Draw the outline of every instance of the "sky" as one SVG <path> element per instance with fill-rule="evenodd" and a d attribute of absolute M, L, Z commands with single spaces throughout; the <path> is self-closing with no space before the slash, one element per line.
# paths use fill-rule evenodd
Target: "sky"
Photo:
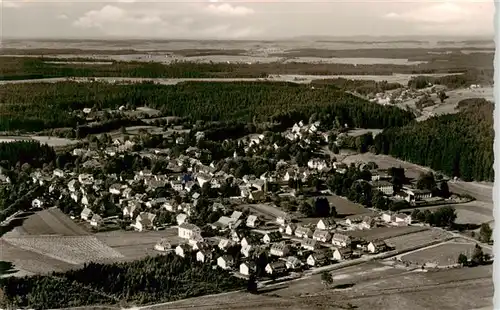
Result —
<path fill-rule="evenodd" d="M 175 1 L 161 0 L 113 0 L 106 2 L 94 0 L 77 1 L 69 0 L 0 0 L 0 17 L 1 33 L 2 37 L 29 38 L 113 38 L 117 37 L 134 38 L 191 39 L 227 39 L 286 38 L 311 35 L 322 36 L 356 36 L 360 35 L 379 36 L 443 35 L 448 36 L 471 36 L 478 35 L 493 36 L 495 4 L 492 0 L 464 0 L 434 1 L 424 0 L 402 1 L 376 0 L 351 1 L 327 0 L 312 1 L 304 0 L 259 0 L 249 1 L 227 0 L 179 0 Z"/>

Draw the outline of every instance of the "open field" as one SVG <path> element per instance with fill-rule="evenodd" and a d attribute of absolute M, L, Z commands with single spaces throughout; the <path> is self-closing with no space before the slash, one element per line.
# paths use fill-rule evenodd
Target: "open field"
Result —
<path fill-rule="evenodd" d="M 394 246 L 396 250 L 402 250 L 407 249 L 413 247 L 429 244 L 429 242 L 436 241 L 444 240 L 451 237 L 452 235 L 442 230 L 438 229 L 431 229 L 433 228 L 425 230 L 403 235 L 389 238 L 384 240 L 389 246 Z"/>
<path fill-rule="evenodd" d="M 345 232 L 354 237 L 363 238 L 369 240 L 373 240 L 380 239 L 384 240 L 395 237 L 403 235 L 410 234 L 425 232 L 429 229 L 428 227 L 418 226 L 401 226 L 397 227 L 378 227 L 367 230 L 360 230 Z"/>
<path fill-rule="evenodd" d="M 271 288 L 263 289 L 261 294 L 254 295 L 243 292 L 238 292 L 219 295 L 194 298 L 164 305 L 150 306 L 138 308 L 159 310 L 168 309 L 290 309 L 348 309 L 348 303 L 357 309 L 422 310 L 432 309 L 455 310 L 467 310 L 484 307 L 491 307 L 493 293 L 492 266 L 482 266 L 475 268 L 453 269 L 434 272 L 410 272 L 399 269 L 390 269 L 377 263 L 368 263 L 333 272 L 334 281 L 333 288 L 327 288 L 321 284 L 320 275 L 305 278 Z M 348 285 L 353 287 L 345 289 L 334 289 L 339 285 Z"/>
<path fill-rule="evenodd" d="M 5 241 L 24 250 L 30 251 L 55 259 L 60 260 L 69 264 L 79 265 L 91 261 L 104 261 L 122 258 L 120 253 L 106 245 L 93 236 L 24 236 L 22 237 L 4 237 Z"/>
<path fill-rule="evenodd" d="M 70 219 L 69 217 L 56 208 L 46 209 L 47 210 L 40 211 L 28 216 L 23 220 L 22 225 L 16 227 L 11 231 L 5 234 L 5 237 L 17 237 L 29 235 L 48 235 L 71 236 L 79 236 L 88 235 L 89 233 Z"/>
<path fill-rule="evenodd" d="M 74 265 L 58 259 L 53 258 L 31 251 L 23 249 L 8 242 L 1 238 L 0 241 L 0 260 L 14 263 L 14 269 L 18 271 L 18 273 L 10 274 L 17 276 L 32 274 L 46 273 L 54 271 L 64 271 L 75 267 Z"/>
<path fill-rule="evenodd" d="M 147 231 L 143 232 L 127 231 L 121 231 L 101 232 L 95 234 L 96 238 L 105 244 L 123 255 L 126 260 L 131 260 L 143 258 L 149 255 L 157 255 L 160 253 L 154 250 L 154 246 L 161 238 L 166 238 L 171 244 L 174 247 L 183 242 L 183 239 L 179 238 L 178 235 L 177 228 L 167 228 L 166 230 L 158 231 Z"/>
<path fill-rule="evenodd" d="M 248 209 L 252 211 L 256 211 L 261 214 L 270 219 L 275 221 L 277 217 L 286 215 L 286 212 L 276 206 L 275 206 L 271 204 L 245 204 L 239 206 L 238 209 Z"/>
<path fill-rule="evenodd" d="M 468 256 L 469 260 L 471 258 L 473 253 L 475 244 L 468 242 L 447 242 L 415 251 L 401 256 L 401 260 L 404 261 L 419 265 L 423 265 L 430 264 L 443 267 L 456 264 L 458 256 L 462 253 Z M 485 248 L 483 249 L 486 253 L 491 252 Z"/>
<path fill-rule="evenodd" d="M 339 217 L 347 216 L 351 215 L 360 214 L 371 213 L 371 211 L 361 205 L 348 200 L 346 198 L 335 195 L 328 195 L 330 196 L 325 196 L 328 200 L 331 206 L 336 208 Z"/>
<path fill-rule="evenodd" d="M 48 146 L 55 147 L 71 145 L 79 143 L 78 142 L 78 140 L 74 140 L 63 138 L 54 137 L 48 136 L 0 136 L 0 143 L 5 142 L 27 141 L 37 141 L 41 143 L 42 144 L 47 144 Z"/>
<path fill-rule="evenodd" d="M 372 129 L 358 128 L 356 129 L 350 130 L 346 133 L 350 136 L 359 136 L 363 135 L 367 133 L 372 133 L 373 136 L 375 136 L 383 131 L 382 129 Z"/>

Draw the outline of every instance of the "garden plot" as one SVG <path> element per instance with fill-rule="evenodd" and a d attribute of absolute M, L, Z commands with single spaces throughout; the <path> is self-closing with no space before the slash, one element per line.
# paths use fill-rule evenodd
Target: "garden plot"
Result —
<path fill-rule="evenodd" d="M 388 245 L 394 246 L 396 250 L 402 250 L 407 249 L 413 247 L 424 246 L 433 242 L 439 241 L 443 241 L 446 239 L 451 237 L 451 234 L 445 231 L 436 229 L 428 229 L 426 230 L 389 238 L 385 240 Z"/>
<path fill-rule="evenodd" d="M 96 237 L 90 236 L 25 236 L 14 238 L 4 238 L 5 241 L 21 249 L 34 252 L 50 258 L 62 261 L 69 264 L 78 265 L 92 261 L 103 261 L 122 258 L 122 254 L 99 241 Z"/>

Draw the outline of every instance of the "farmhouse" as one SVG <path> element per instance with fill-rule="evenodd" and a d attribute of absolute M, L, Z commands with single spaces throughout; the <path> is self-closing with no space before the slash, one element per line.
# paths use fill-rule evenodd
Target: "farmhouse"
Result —
<path fill-rule="evenodd" d="M 385 251 L 387 249 L 387 245 L 386 244 L 383 240 L 374 240 L 368 244 L 367 249 L 370 253 L 377 253 Z"/>
<path fill-rule="evenodd" d="M 156 250 L 162 252 L 164 252 L 171 249 L 172 247 L 170 243 L 169 243 L 167 239 L 163 238 L 154 246 L 155 251 Z"/>
<path fill-rule="evenodd" d="M 234 265 L 234 259 L 232 256 L 228 255 L 223 255 L 217 259 L 217 265 L 221 268 L 226 270 L 231 269 Z"/>
<path fill-rule="evenodd" d="M 352 256 L 352 250 L 349 248 L 338 248 L 334 250 L 333 255 L 333 259 L 337 261 L 340 261 L 348 259 Z"/>
<path fill-rule="evenodd" d="M 175 250 L 176 255 L 177 255 L 184 258 L 186 255 L 192 251 L 192 248 L 187 244 L 181 244 L 177 246 Z"/>
<path fill-rule="evenodd" d="M 314 233 L 312 238 L 317 241 L 323 242 L 327 242 L 331 239 L 331 235 L 328 231 L 319 229 L 315 229 Z"/>
<path fill-rule="evenodd" d="M 351 245 L 352 240 L 350 236 L 342 233 L 335 233 L 332 237 L 332 243 L 334 246 L 343 247 L 347 247 Z"/>
<path fill-rule="evenodd" d="M 255 263 L 251 261 L 247 262 L 242 262 L 244 263 L 240 264 L 239 271 L 241 274 L 248 276 L 255 273 L 257 268 L 255 267 L 257 267 Z"/>
<path fill-rule="evenodd" d="M 153 221 L 156 215 L 148 212 L 141 212 L 136 218 L 136 222 L 131 225 L 137 230 L 142 231 L 147 229 L 151 229 L 153 226 Z"/>
<path fill-rule="evenodd" d="M 317 224 L 317 228 L 321 230 L 331 230 L 335 228 L 335 223 L 333 220 L 326 218 L 322 218 L 324 219 L 320 219 Z"/>
<path fill-rule="evenodd" d="M 270 275 L 279 275 L 285 273 L 286 269 L 286 264 L 285 262 L 280 260 L 281 261 L 271 262 L 273 263 L 268 263 L 265 268 L 266 273 Z"/>
<path fill-rule="evenodd" d="M 193 224 L 187 223 L 182 223 L 182 224 L 178 226 L 178 236 L 185 239 L 192 239 L 201 234 L 201 229 L 197 226 Z"/>
<path fill-rule="evenodd" d="M 295 236 L 299 237 L 300 238 L 311 238 L 313 234 L 313 230 L 308 227 L 303 226 L 299 226 L 295 231 Z"/>
<path fill-rule="evenodd" d="M 399 213 L 394 215 L 394 221 L 396 225 L 411 225 L 412 221 L 412 219 L 411 215 L 407 215 L 402 213 Z"/>
<path fill-rule="evenodd" d="M 270 254 L 275 256 L 282 257 L 286 256 L 290 251 L 290 246 L 283 242 L 279 242 L 281 243 L 276 243 L 272 245 L 270 250 Z"/>
<path fill-rule="evenodd" d="M 388 196 L 392 196 L 394 193 L 394 191 L 392 183 L 385 181 L 376 181 L 372 182 L 372 188 L 381 192 Z"/>

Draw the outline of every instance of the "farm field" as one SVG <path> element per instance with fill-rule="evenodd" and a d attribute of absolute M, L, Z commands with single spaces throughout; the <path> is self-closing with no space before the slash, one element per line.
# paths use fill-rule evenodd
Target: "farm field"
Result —
<path fill-rule="evenodd" d="M 401 256 L 401 260 L 420 265 L 432 264 L 438 266 L 447 266 L 455 264 L 460 253 L 463 253 L 471 259 L 475 244 L 468 242 L 458 242 L 454 241 L 452 242 L 448 242 L 415 251 Z M 490 252 L 486 247 L 482 250 L 486 253 Z"/>
<path fill-rule="evenodd" d="M 367 263 L 334 272 L 332 277 L 337 278 L 333 285 L 351 284 L 352 288 L 342 289 L 325 288 L 321 283 L 320 274 L 310 277 L 268 288 L 268 292 L 263 292 L 259 295 L 254 295 L 243 292 L 238 292 L 221 295 L 194 298 L 164 305 L 147 306 L 139 309 L 153 309 L 157 310 L 170 309 L 280 309 L 348 309 L 349 304 L 360 310 L 381 309 L 398 310 L 402 309 L 417 310 L 437 309 L 450 310 L 467 310 L 493 306 L 491 299 L 493 297 L 492 266 L 482 266 L 475 268 L 452 269 L 433 272 L 410 272 L 399 269 L 390 269 L 375 263 Z"/>
<path fill-rule="evenodd" d="M 352 202 L 345 198 L 335 195 L 328 195 L 330 196 L 325 196 L 328 200 L 331 206 L 335 206 L 338 216 L 340 217 L 352 215 L 359 214 L 371 213 L 371 211 L 359 204 Z"/>
<path fill-rule="evenodd" d="M 92 261 L 104 261 L 122 258 L 120 253 L 99 241 L 96 237 L 90 236 L 23 236 L 17 238 L 13 237 L 7 238 L 4 237 L 4 241 L 25 250 L 37 253 L 53 259 L 60 260 L 69 264 L 78 265 Z"/>
<path fill-rule="evenodd" d="M 28 216 L 23 220 L 22 225 L 16 227 L 11 231 L 5 234 L 5 237 L 10 237 L 32 235 L 49 235 L 72 236 L 78 236 L 89 235 L 89 233 L 70 219 L 70 218 L 57 208 L 45 209 L 47 210 L 40 211 Z"/>
<path fill-rule="evenodd" d="M 31 251 L 25 250 L 6 241 L 2 238 L 0 241 L 0 261 L 7 261 L 14 264 L 14 268 L 17 272 L 9 275 L 19 276 L 33 274 L 46 273 L 54 271 L 64 271 L 76 267 L 71 264 L 58 259 L 53 258 Z"/>
<path fill-rule="evenodd" d="M 396 250 L 402 250 L 407 249 L 411 247 L 418 246 L 422 246 L 434 241 L 443 240 L 452 236 L 448 233 L 442 230 L 434 229 L 428 229 L 424 231 L 420 231 L 395 237 L 389 238 L 385 240 L 388 245 L 394 246 Z"/>
<path fill-rule="evenodd" d="M 167 228 L 166 230 L 160 231 L 147 231 L 143 232 L 127 231 L 116 231 L 95 233 L 95 237 L 108 246 L 123 255 L 125 260 L 131 260 L 143 258 L 149 255 L 157 255 L 161 252 L 154 250 L 154 246 L 161 238 L 166 238 L 171 244 L 174 247 L 183 242 L 183 239 L 179 238 L 177 228 Z"/>
<path fill-rule="evenodd" d="M 372 229 L 366 230 L 361 230 L 351 231 L 345 232 L 353 237 L 364 238 L 368 240 L 373 240 L 380 239 L 385 240 L 391 238 L 408 234 L 421 233 L 430 229 L 428 227 L 414 226 L 402 226 L 400 227 L 377 227 Z"/>

